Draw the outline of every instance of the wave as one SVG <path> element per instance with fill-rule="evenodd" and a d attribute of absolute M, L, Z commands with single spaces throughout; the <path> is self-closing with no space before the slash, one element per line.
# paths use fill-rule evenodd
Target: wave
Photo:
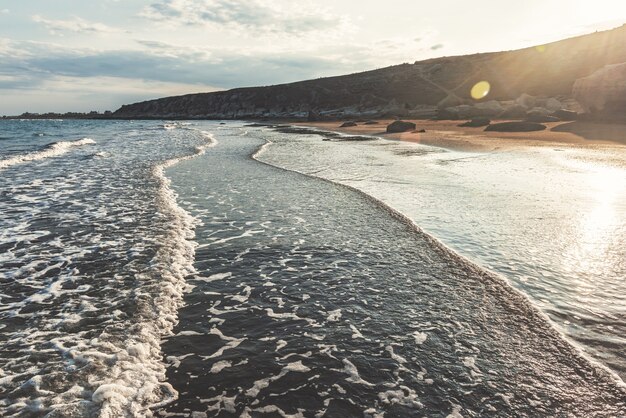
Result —
<path fill-rule="evenodd" d="M 161 125 L 160 126 L 161 129 L 166 130 L 172 130 L 180 128 L 185 128 L 193 124 L 190 122 L 182 122 L 176 121 L 174 122 L 168 122 Z"/>
<path fill-rule="evenodd" d="M 11 157 L 7 159 L 0 160 L 0 169 L 4 169 L 15 165 L 62 155 L 77 147 L 96 144 L 94 140 L 90 138 L 85 138 L 75 141 L 61 141 L 52 143 L 44 147 L 38 151 L 26 154 L 22 154 Z"/>
<path fill-rule="evenodd" d="M 445 253 L 452 259 L 459 262 L 468 270 L 478 274 L 487 282 L 502 290 L 518 308 L 518 314 L 524 315 L 528 320 L 537 319 L 544 324 L 555 342 L 560 342 L 559 346 L 562 350 L 563 355 L 575 359 L 592 367 L 601 381 L 615 387 L 626 395 L 626 383 L 608 367 L 590 357 L 574 342 L 556 328 L 548 316 L 537 308 L 526 294 L 512 286 L 504 276 L 486 269 L 468 258 L 458 253 L 446 245 L 434 236 L 426 232 L 409 217 L 386 203 L 358 188 L 319 176 L 289 168 L 285 168 L 259 159 L 262 154 L 266 153 L 272 142 L 266 139 L 266 143 L 261 146 L 249 157 L 263 164 L 282 170 L 321 180 L 353 191 L 364 197 L 406 225 L 416 233 L 426 238 L 433 247 Z"/>
<path fill-rule="evenodd" d="M 182 161 L 194 158 L 205 153 L 206 149 L 213 147 L 218 143 L 209 132 L 201 132 L 207 140 L 207 144 L 197 147 L 193 154 L 164 161 L 152 168 L 152 175 L 159 183 L 156 200 L 160 215 L 164 218 L 168 227 L 160 238 L 160 246 L 150 264 L 151 268 L 145 279 L 149 285 L 142 289 L 142 294 L 157 295 L 149 298 L 141 297 L 136 300 L 137 310 L 140 314 L 139 323 L 135 326 L 139 332 L 130 334 L 117 358 L 121 360 L 111 367 L 106 378 L 93 393 L 93 400 L 101 404 L 99 417 L 140 416 L 148 414 L 150 409 L 161 407 L 177 399 L 178 393 L 165 379 L 166 367 L 162 359 L 160 345 L 162 338 L 173 334 L 173 329 L 177 322 L 177 312 L 182 305 L 187 276 L 195 273 L 194 265 L 196 244 L 193 240 L 196 219 L 177 204 L 177 194 L 170 188 L 171 182 L 165 175 L 166 169 Z"/>

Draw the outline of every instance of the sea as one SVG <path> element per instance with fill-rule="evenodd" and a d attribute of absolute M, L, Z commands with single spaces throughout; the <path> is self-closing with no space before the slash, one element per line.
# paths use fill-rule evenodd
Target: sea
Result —
<path fill-rule="evenodd" d="M 540 147 L 482 152 L 463 152 L 369 136 L 349 135 L 300 127 L 229 121 L 0 120 L 0 417 L 431 417 L 536 416 L 626 417 L 626 150 L 623 146 Z"/>

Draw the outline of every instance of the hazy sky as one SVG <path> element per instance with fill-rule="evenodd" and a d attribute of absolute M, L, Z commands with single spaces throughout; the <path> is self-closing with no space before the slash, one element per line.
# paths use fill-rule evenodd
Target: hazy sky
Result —
<path fill-rule="evenodd" d="M 434 1 L 398 0 L 374 1 L 360 0 L 319 0 L 315 1 L 285 0 L 54 0 L 0 0 L 0 114 L 18 114 L 23 112 L 113 110 L 126 103 L 169 95 L 256 85 L 265 85 L 361 71 L 438 56 L 513 49 L 618 26 L 626 22 L 626 1 L 604 0 L 585 1 L 569 0 L 438 0 Z"/>

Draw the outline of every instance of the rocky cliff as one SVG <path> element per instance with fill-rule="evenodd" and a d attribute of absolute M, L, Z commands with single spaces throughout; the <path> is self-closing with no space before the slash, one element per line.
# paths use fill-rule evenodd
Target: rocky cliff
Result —
<path fill-rule="evenodd" d="M 428 116 L 436 109 L 477 102 L 470 95 L 472 87 L 480 81 L 488 81 L 491 86 L 490 94 L 478 102 L 514 100 L 525 94 L 541 97 L 569 98 L 576 79 L 586 77 L 607 65 L 626 62 L 626 25 L 610 31 L 598 32 L 545 45 L 521 50 L 433 59 L 354 74 L 265 87 L 243 88 L 220 92 L 192 94 L 158 99 L 123 106 L 112 115 L 121 118 L 201 118 L 216 119 L 329 117 Z"/>

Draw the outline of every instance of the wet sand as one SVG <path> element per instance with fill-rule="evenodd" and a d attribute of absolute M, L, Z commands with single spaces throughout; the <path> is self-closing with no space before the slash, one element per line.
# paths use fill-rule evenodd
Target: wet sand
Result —
<path fill-rule="evenodd" d="M 339 128 L 343 121 L 321 122 L 306 122 L 294 124 L 300 126 L 306 126 L 345 133 L 380 136 L 386 138 L 419 143 L 432 146 L 465 151 L 493 151 L 542 146 L 550 147 L 603 148 L 626 147 L 626 125 L 585 122 L 567 122 L 545 123 L 547 130 L 536 132 L 511 133 L 493 132 L 484 132 L 485 127 L 477 128 L 459 127 L 465 120 L 453 121 L 407 120 L 416 124 L 416 131 L 424 129 L 426 133 L 410 132 L 391 134 L 385 132 L 387 125 L 394 121 L 389 119 L 377 120 L 378 124 L 374 125 L 366 125 L 359 123 L 357 127 Z"/>

